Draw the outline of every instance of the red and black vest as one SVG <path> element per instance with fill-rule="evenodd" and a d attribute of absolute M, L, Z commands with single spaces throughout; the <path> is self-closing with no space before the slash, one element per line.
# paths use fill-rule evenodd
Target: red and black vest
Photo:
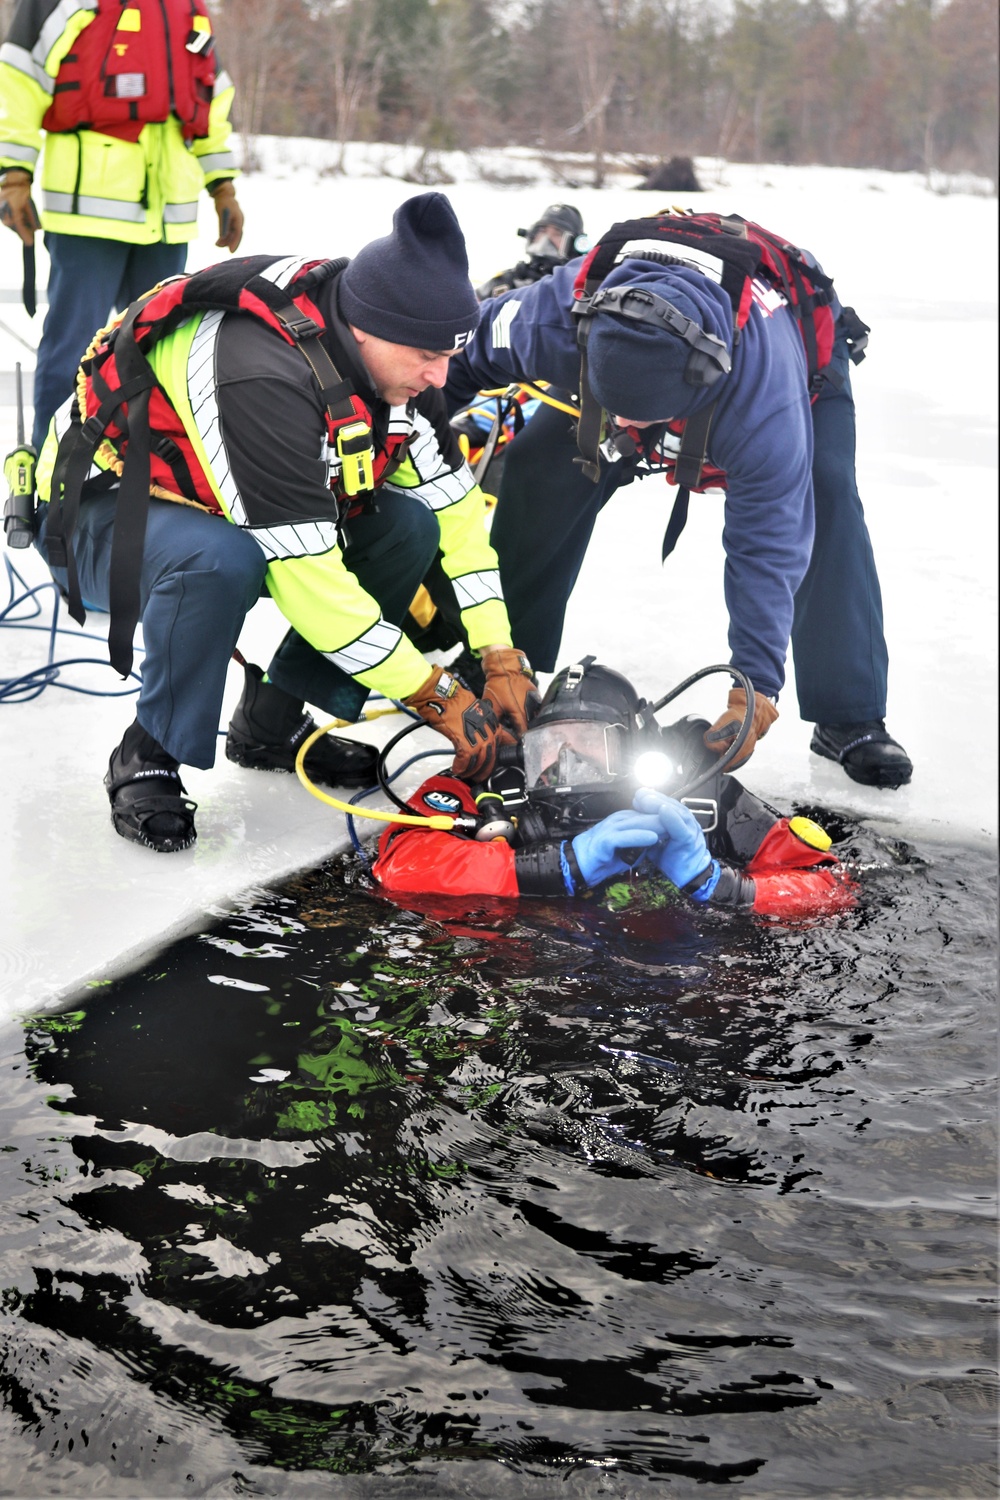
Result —
<path fill-rule="evenodd" d="M 180 417 L 158 381 L 146 355 L 154 345 L 196 314 L 211 310 L 254 316 L 304 356 L 324 407 L 332 489 L 340 519 L 362 505 L 405 459 L 410 434 L 391 432 L 375 446 L 372 413 L 349 381 L 340 375 L 321 339 L 326 324 L 311 295 L 343 269 L 347 260 L 302 262 L 274 281 L 263 274 L 282 257 L 256 256 L 234 259 L 193 274 L 175 277 L 133 302 L 113 325 L 99 334 L 81 362 L 70 424 L 60 439 L 54 470 L 45 544 L 49 565 L 66 567 L 69 612 L 81 624 L 85 619 L 72 545 L 82 492 L 100 446 L 103 464 L 120 477 L 113 542 L 109 647 L 111 663 L 125 676 L 131 668 L 132 639 L 139 614 L 138 586 L 150 494 L 193 502 L 220 514 L 217 494 Z"/>
<path fill-rule="evenodd" d="M 52 103 L 41 122 L 45 131 L 62 133 L 89 128 L 134 143 L 145 124 L 164 122 L 172 115 L 180 121 L 186 141 L 207 136 L 216 74 L 214 39 L 205 0 L 98 0 L 95 19 L 82 30 L 59 67 Z"/>

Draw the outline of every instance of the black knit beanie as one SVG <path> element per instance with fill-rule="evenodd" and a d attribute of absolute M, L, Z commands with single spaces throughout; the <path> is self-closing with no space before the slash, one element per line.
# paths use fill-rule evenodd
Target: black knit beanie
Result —
<path fill-rule="evenodd" d="M 393 232 L 364 246 L 343 271 L 339 281 L 340 314 L 358 329 L 390 342 L 431 351 L 458 349 L 467 344 L 478 324 L 479 304 L 469 278 L 467 252 L 461 228 L 447 196 L 434 192 L 413 197 L 399 206 L 393 217 Z"/>

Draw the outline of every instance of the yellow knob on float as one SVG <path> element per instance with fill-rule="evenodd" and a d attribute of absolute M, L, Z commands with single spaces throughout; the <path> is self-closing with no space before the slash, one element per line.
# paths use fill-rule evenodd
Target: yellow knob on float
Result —
<path fill-rule="evenodd" d="M 789 820 L 788 826 L 791 832 L 801 839 L 805 844 L 822 852 L 826 852 L 831 846 L 833 841 L 829 834 L 813 820 L 802 816 L 796 816 Z"/>

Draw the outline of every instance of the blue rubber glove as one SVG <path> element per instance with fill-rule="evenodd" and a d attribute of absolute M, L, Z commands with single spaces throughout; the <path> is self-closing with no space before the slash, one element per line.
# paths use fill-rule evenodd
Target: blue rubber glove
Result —
<path fill-rule="evenodd" d="M 680 802 L 652 789 L 642 788 L 634 796 L 634 807 L 645 816 L 655 815 L 660 830 L 660 841 L 647 857 L 674 886 L 698 902 L 707 902 L 718 883 L 721 873 L 719 863 L 711 858 L 703 831 L 693 813 Z M 707 877 L 697 890 L 685 890 L 688 884 L 707 872 Z"/>
<path fill-rule="evenodd" d="M 563 874 L 569 894 L 576 894 L 580 888 L 580 880 L 576 879 L 573 869 L 574 858 L 584 886 L 593 887 L 612 877 L 626 872 L 630 867 L 630 860 L 622 857 L 623 853 L 652 848 L 662 836 L 657 815 L 620 809 L 575 837 L 570 844 L 563 844 L 562 858 Z M 568 847 L 572 850 L 573 859 L 568 856 Z"/>

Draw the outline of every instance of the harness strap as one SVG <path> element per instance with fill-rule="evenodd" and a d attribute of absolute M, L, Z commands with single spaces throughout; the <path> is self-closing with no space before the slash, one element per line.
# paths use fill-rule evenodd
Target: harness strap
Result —
<path fill-rule="evenodd" d="M 681 444 L 675 465 L 674 478 L 679 487 L 691 489 L 698 489 L 707 453 L 709 433 L 718 403 L 714 400 L 685 420 Z"/>
<path fill-rule="evenodd" d="M 590 390 L 585 343 L 580 350 L 580 414 L 577 425 L 577 445 L 580 456 L 574 459 L 588 479 L 595 484 L 600 480 L 599 452 L 603 421 L 603 411 Z"/>
<path fill-rule="evenodd" d="M 579 391 L 579 415 L 576 431 L 577 445 L 580 456 L 574 459 L 588 479 L 595 484 L 600 480 L 599 452 L 603 425 L 603 412 L 590 389 L 587 354 L 587 344 L 590 330 L 589 301 L 599 288 L 605 272 L 591 264 L 591 271 L 583 285 L 581 305 L 582 315 L 578 313 L 577 338 L 580 360 Z"/>
<path fill-rule="evenodd" d="M 112 535 L 109 592 L 109 656 L 112 666 L 125 678 L 132 669 L 134 632 L 140 616 L 140 580 L 150 497 L 151 471 L 151 434 L 149 420 L 149 396 L 157 383 L 151 366 L 134 338 L 134 325 L 145 304 L 144 298 L 130 308 L 116 335 L 115 362 L 122 387 L 130 386 L 135 392 L 128 401 L 128 436 Z M 120 392 L 116 405 L 123 404 Z"/>
<path fill-rule="evenodd" d="M 681 487 L 678 491 L 668 520 L 663 539 L 661 553 L 661 562 L 664 562 L 674 549 L 679 538 L 687 523 L 689 507 L 690 491 L 687 487 Z"/>
<path fill-rule="evenodd" d="M 67 607 L 72 618 L 82 625 L 87 620 L 81 597 L 72 542 L 78 520 L 82 490 L 92 466 L 95 452 L 112 417 L 121 405 L 133 400 L 143 391 L 149 389 L 149 378 L 143 373 L 107 395 L 96 413 L 85 422 L 81 422 L 78 411 L 74 408 L 71 426 L 60 440 L 53 476 L 52 489 L 53 499 L 49 507 L 45 541 L 46 556 L 50 565 L 65 567 L 67 575 Z"/>
<path fill-rule="evenodd" d="M 124 678 L 131 672 L 133 657 L 133 638 L 140 615 L 140 581 L 150 496 L 150 441 L 149 410 L 150 388 L 146 387 L 132 398 L 129 413 L 129 439 L 116 508 L 112 539 L 109 586 L 109 656 L 112 667 Z"/>
<path fill-rule="evenodd" d="M 708 437 L 718 402 L 713 402 L 686 420 L 679 452 L 675 464 L 674 477 L 679 489 L 664 534 L 661 552 L 661 563 L 671 554 L 687 523 L 691 490 L 699 486 L 707 453 Z"/>
<path fill-rule="evenodd" d="M 319 328 L 292 303 L 285 302 L 281 305 L 271 302 L 271 309 L 293 339 L 296 346 L 308 363 L 319 388 L 320 394 L 332 423 L 341 423 L 355 418 L 357 414 L 350 398 L 356 394 L 354 384 L 341 376 L 321 339 Z M 399 467 L 406 455 L 406 448 L 401 448 L 387 463 L 380 476 L 381 483 Z M 340 261 L 321 268 L 329 275 L 342 268 L 347 262 Z M 265 281 L 263 285 L 273 291 L 273 285 Z M 356 505 L 348 507 L 352 512 L 356 510 Z M 255 281 L 252 289 L 259 290 Z"/>

